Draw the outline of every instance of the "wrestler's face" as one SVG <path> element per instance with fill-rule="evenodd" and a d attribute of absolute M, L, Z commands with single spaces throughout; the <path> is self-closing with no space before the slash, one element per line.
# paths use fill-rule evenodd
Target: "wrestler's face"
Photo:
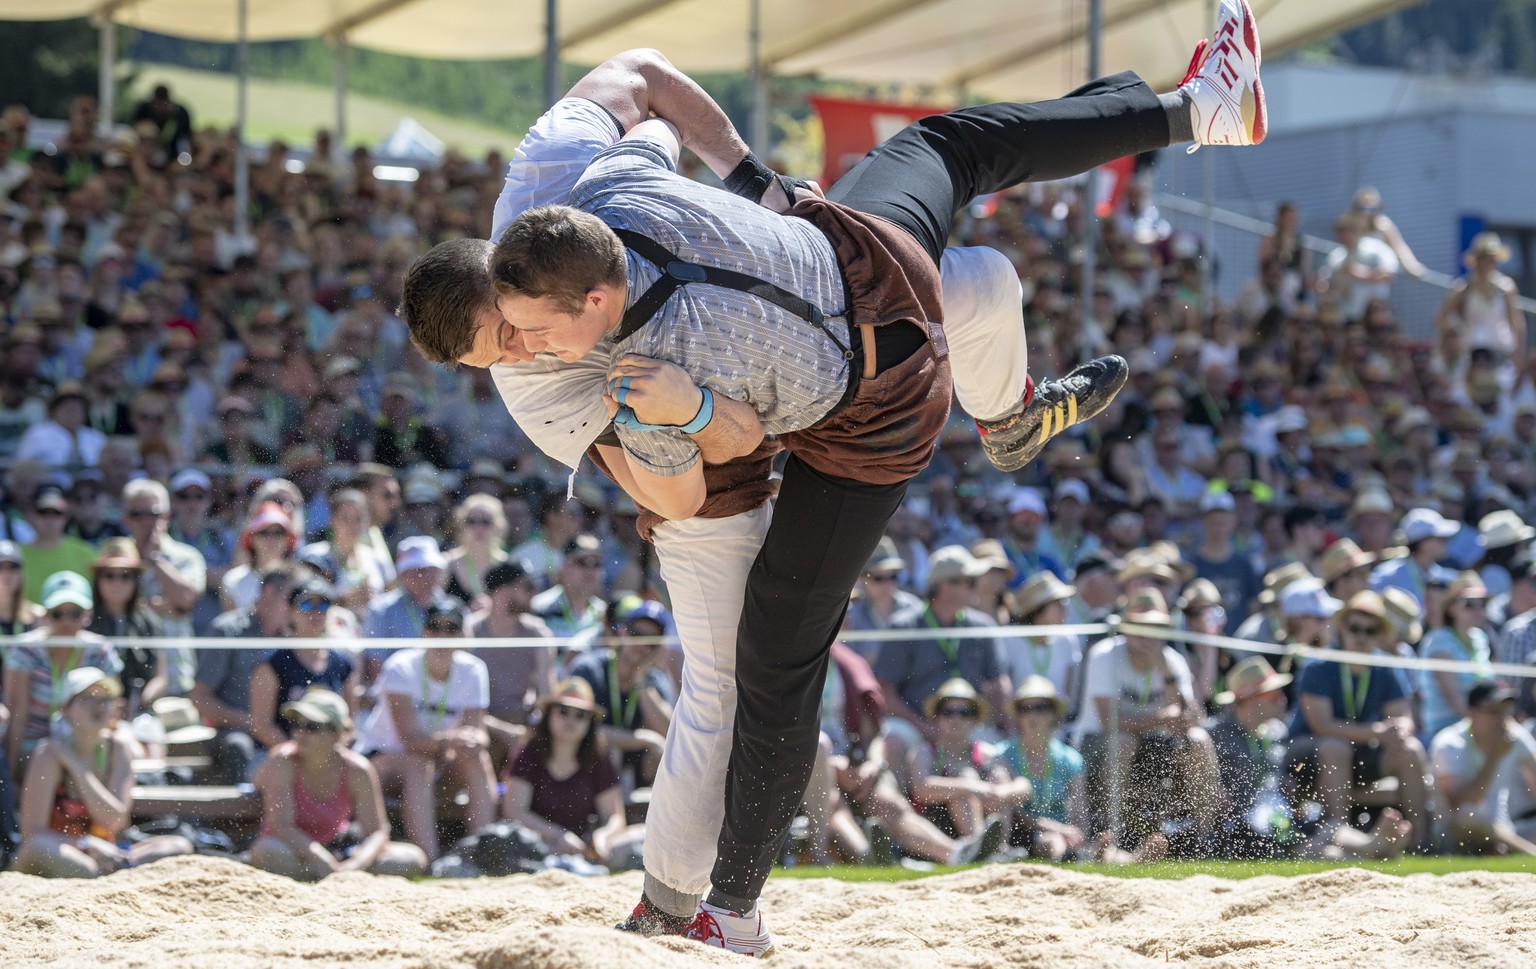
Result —
<path fill-rule="evenodd" d="M 577 362 L 599 343 L 607 331 L 617 325 L 618 319 L 613 313 L 616 305 L 622 312 L 622 299 L 617 300 L 603 287 L 588 292 L 580 313 L 573 315 L 561 311 L 552 297 L 531 297 L 511 294 L 498 297 L 497 306 L 505 320 L 515 327 L 527 352 L 552 354 L 564 362 Z"/>
<path fill-rule="evenodd" d="M 477 314 L 474 321 L 474 336 L 471 350 L 459 358 L 459 364 L 483 369 L 498 363 L 507 364 L 532 361 L 534 354 L 524 346 L 521 335 L 503 316 L 498 307 L 491 305 Z"/>

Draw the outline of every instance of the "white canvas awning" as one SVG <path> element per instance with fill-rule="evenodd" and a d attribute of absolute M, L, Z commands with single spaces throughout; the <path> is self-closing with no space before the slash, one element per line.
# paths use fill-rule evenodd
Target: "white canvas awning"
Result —
<path fill-rule="evenodd" d="M 961 87 L 979 96 L 1025 99 L 1054 96 L 1086 79 L 1087 0 L 1007 0 L 772 0 L 762 4 L 761 45 L 763 66 L 776 73 Z M 494 59 L 544 53 L 546 0 L 249 0 L 248 40 L 261 41 L 321 36 L 344 37 L 350 45 L 425 57 Z M 560 55 L 567 61 L 593 64 L 622 48 L 658 47 L 685 71 L 740 70 L 751 64 L 748 33 L 749 0 L 559 0 Z M 1209 0 L 1104 0 L 1103 62 L 1106 70 L 1135 69 L 1157 85 L 1179 80 L 1196 40 L 1209 32 Z M 129 27 L 206 41 L 235 42 L 238 32 L 235 0 L 0 0 L 0 20 L 107 16 Z M 1276 54 L 1415 2 L 1411 0 L 1252 0 L 1268 53 Z"/>

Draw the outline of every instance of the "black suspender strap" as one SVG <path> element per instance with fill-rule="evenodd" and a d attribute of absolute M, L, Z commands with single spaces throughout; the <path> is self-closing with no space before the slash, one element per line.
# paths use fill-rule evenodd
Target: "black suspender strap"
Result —
<path fill-rule="evenodd" d="M 803 298 L 766 281 L 748 274 L 685 261 L 651 238 L 629 230 L 614 228 L 614 232 L 626 248 L 650 262 L 661 272 L 660 276 L 625 313 L 614 337 L 616 342 L 628 338 L 649 322 L 679 287 L 688 283 L 704 283 L 746 293 L 780 308 L 806 321 L 824 333 L 849 360 L 853 353 L 824 326 L 825 315 L 821 309 Z"/>

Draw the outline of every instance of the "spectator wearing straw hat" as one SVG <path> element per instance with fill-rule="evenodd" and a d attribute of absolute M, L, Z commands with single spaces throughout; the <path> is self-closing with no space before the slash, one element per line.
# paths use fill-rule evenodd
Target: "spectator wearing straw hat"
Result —
<path fill-rule="evenodd" d="M 1196 578 L 1185 586 L 1176 604 L 1186 630 L 1200 634 L 1220 636 L 1226 633 L 1226 619 L 1224 603 L 1218 588 L 1208 579 Z M 1174 646 L 1182 651 L 1191 665 L 1194 678 L 1196 699 L 1202 704 L 1208 704 L 1220 679 L 1236 659 L 1232 651 L 1201 643 L 1187 642 Z"/>
<path fill-rule="evenodd" d="M 1527 729 L 1513 718 L 1519 694 L 1501 682 L 1483 679 L 1470 687 L 1465 698 L 1467 717 L 1440 730 L 1433 739 L 1431 755 L 1436 785 L 1446 803 L 1439 827 L 1449 849 L 1454 851 L 1497 852 L 1502 848 L 1528 856 L 1536 854 L 1536 742 Z"/>
<path fill-rule="evenodd" d="M 980 610 L 1001 623 L 1008 621 L 1009 611 L 1006 602 L 1017 569 L 1008 558 L 1001 542 L 996 539 L 987 538 L 976 541 L 970 548 L 971 555 L 989 567 L 987 572 L 978 577 L 977 606 Z"/>
<path fill-rule="evenodd" d="M 845 620 L 845 629 L 856 631 L 888 629 L 896 616 L 922 608 L 922 600 L 900 586 L 900 577 L 908 565 L 898 552 L 895 543 L 887 536 L 880 540 L 862 572 Z M 873 661 L 878 653 L 879 643 L 872 641 L 850 643 L 850 647 L 867 661 Z"/>
<path fill-rule="evenodd" d="M 922 813 L 948 834 L 958 838 L 971 838 L 985 833 L 982 859 L 1000 847 L 1006 831 L 1006 820 L 1013 810 L 1027 804 L 1031 793 L 1030 781 L 1021 777 L 1010 778 L 1005 770 L 995 759 L 990 746 L 972 738 L 977 726 L 990 721 L 988 706 L 968 681 L 957 677 L 945 681 L 924 703 L 925 717 L 937 727 L 932 745 L 924 745 L 912 754 L 912 796 Z"/>
<path fill-rule="evenodd" d="M 1250 557 L 1240 553 L 1235 542 L 1236 506 L 1234 497 L 1227 491 L 1208 490 L 1200 499 L 1200 540 L 1188 558 L 1198 577 L 1209 580 L 1218 589 L 1225 612 L 1225 633 L 1232 633 L 1249 616 L 1251 606 L 1261 590 L 1260 578 Z"/>
<path fill-rule="evenodd" d="M 1485 616 L 1488 592 L 1477 572 L 1466 571 L 1458 574 L 1449 586 L 1441 608 L 1438 626 L 1430 632 L 1421 645 L 1420 654 L 1427 659 L 1449 660 L 1474 664 L 1479 668 L 1473 672 L 1459 672 L 1419 670 L 1418 683 L 1422 705 L 1420 738 L 1428 742 L 1441 730 L 1466 716 L 1465 698 L 1470 687 L 1480 680 L 1490 677 L 1491 646 Z"/>
<path fill-rule="evenodd" d="M 1365 487 L 1357 493 L 1347 512 L 1347 519 L 1352 528 L 1357 543 L 1363 551 L 1381 558 L 1392 543 L 1392 533 L 1396 507 L 1391 494 L 1383 487 Z"/>
<path fill-rule="evenodd" d="M 1240 661 L 1226 673 L 1226 690 L 1212 698 L 1220 711 L 1205 724 L 1215 751 L 1221 786 L 1221 810 L 1213 835 L 1217 855 L 1229 858 L 1271 858 L 1287 856 L 1300 835 L 1291 811 L 1279 795 L 1279 770 L 1284 737 L 1283 718 L 1286 707 L 1284 688 L 1292 682 L 1292 675 L 1277 673 L 1265 657 L 1255 656 Z"/>
<path fill-rule="evenodd" d="M 1370 587 L 1379 593 L 1386 586 L 1395 586 L 1410 594 L 1422 605 L 1428 606 L 1428 582 L 1430 569 L 1446 554 L 1449 540 L 1457 534 L 1461 526 L 1429 507 L 1417 507 L 1408 511 L 1399 522 L 1400 536 L 1408 551 L 1408 556 L 1381 562 L 1373 571 Z"/>
<path fill-rule="evenodd" d="M 905 743 L 907 751 L 915 748 L 920 740 L 933 740 L 937 727 L 921 713 L 928 699 L 947 679 L 965 679 L 996 709 L 1003 710 L 1011 687 L 1002 650 L 997 639 L 943 635 L 948 630 L 995 626 L 993 621 L 974 608 L 977 578 L 990 568 L 975 558 L 962 546 L 947 546 L 934 551 L 929 558 L 928 601 L 893 617 L 892 630 L 930 630 L 932 638 L 887 640 L 881 643 L 874 668 L 888 705 L 887 729 L 888 742 Z"/>
<path fill-rule="evenodd" d="M 1489 354 L 1498 366 L 1504 367 L 1512 361 L 1523 362 L 1528 344 L 1525 316 L 1519 304 L 1520 294 L 1513 279 L 1499 271 L 1499 267 L 1510 259 L 1510 250 L 1496 233 L 1485 231 L 1475 235 L 1463 259 L 1470 273 L 1455 284 L 1443 303 L 1436 317 L 1436 330 L 1442 334 L 1452 330 L 1461 333 L 1467 352 L 1482 350 Z"/>
<path fill-rule="evenodd" d="M 1532 539 L 1536 539 L 1536 530 L 1522 519 L 1518 513 L 1505 509 L 1488 513 L 1478 520 L 1477 532 L 1484 553 L 1478 572 L 1491 598 L 1507 594 L 1511 585 L 1510 563 L 1527 550 Z"/>
<path fill-rule="evenodd" d="M 1051 682 L 1062 696 L 1070 695 L 1074 687 L 1074 678 L 1081 660 L 1081 640 L 1075 635 L 1056 633 L 1021 637 L 1008 641 L 1008 667 L 1012 681 L 1021 684 L 1031 677 L 1042 677 Z M 1068 604 L 1077 591 L 1076 587 L 1064 583 L 1052 573 L 1042 572 L 1033 576 L 1011 596 L 1011 619 L 1019 625 L 1054 626 L 1065 622 Z"/>
<path fill-rule="evenodd" d="M 1346 537 L 1338 539 L 1328 546 L 1319 562 L 1320 576 L 1328 593 L 1336 599 L 1347 601 L 1354 593 L 1368 589 L 1371 568 L 1378 560 L 1376 555 L 1365 551 L 1354 541 Z"/>
<path fill-rule="evenodd" d="M 1066 714 L 1067 706 L 1055 684 L 1046 677 L 1031 675 L 1023 678 L 1013 696 L 1011 708 L 1017 725 L 1017 734 L 998 747 L 997 758 L 1014 777 L 1029 780 L 1032 794 L 1026 811 L 1016 813 L 1012 840 L 1018 841 L 1021 834 L 1032 856 L 1061 861 L 1085 847 L 1087 841 L 1088 819 L 1084 761 L 1080 753 L 1056 737 L 1056 731 Z"/>
<path fill-rule="evenodd" d="M 1295 740 L 1289 756 L 1300 772 L 1315 777 L 1312 783 L 1328 819 L 1347 820 L 1353 786 L 1369 786 L 1385 776 L 1398 778 L 1398 807 L 1412 827 L 1413 838 L 1424 840 L 1427 798 L 1425 753 L 1414 734 L 1409 680 L 1398 668 L 1360 665 L 1317 659 L 1303 665 L 1296 687 L 1298 701 L 1288 727 Z M 1380 594 L 1367 590 L 1352 597 L 1343 609 L 1342 646 L 1345 651 L 1366 654 L 1377 653 L 1389 643 L 1392 618 Z"/>
<path fill-rule="evenodd" d="M 140 596 L 142 561 L 132 541 L 124 537 L 107 540 L 92 568 L 93 609 L 89 630 L 110 641 L 130 637 L 157 638 L 164 635 L 162 620 Z M 120 679 L 123 685 L 128 717 L 136 716 L 141 707 L 147 709 L 160 697 L 169 694 L 185 694 L 191 683 L 172 683 L 170 658 L 164 648 L 123 647 L 120 654 L 124 664 Z"/>

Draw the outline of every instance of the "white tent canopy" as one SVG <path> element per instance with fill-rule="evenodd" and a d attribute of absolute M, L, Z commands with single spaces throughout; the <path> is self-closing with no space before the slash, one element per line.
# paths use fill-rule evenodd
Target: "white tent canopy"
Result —
<path fill-rule="evenodd" d="M 983 96 L 1028 99 L 1057 95 L 1087 77 L 1088 1 L 950 0 L 772 0 L 761 5 L 761 61 L 774 72 L 874 81 L 900 81 L 959 87 Z M 428 58 L 499 58 L 545 53 L 546 0 L 249 0 L 247 40 L 263 41 L 322 36 L 344 39 L 347 44 Z M 740 70 L 751 65 L 749 0 L 558 0 L 560 57 L 579 63 L 595 63 L 621 49 L 647 45 L 662 50 L 684 70 Z M 1103 61 L 1107 69 L 1133 68 L 1158 85 L 1181 77 L 1195 40 L 1209 32 L 1211 0 L 1103 0 Z M 235 0 L 0 0 L 0 19 L 108 18 L 127 27 L 207 41 L 235 42 L 240 34 Z M 1410 4 L 1416 0 L 1252 0 L 1269 53 L 1275 54 Z"/>

